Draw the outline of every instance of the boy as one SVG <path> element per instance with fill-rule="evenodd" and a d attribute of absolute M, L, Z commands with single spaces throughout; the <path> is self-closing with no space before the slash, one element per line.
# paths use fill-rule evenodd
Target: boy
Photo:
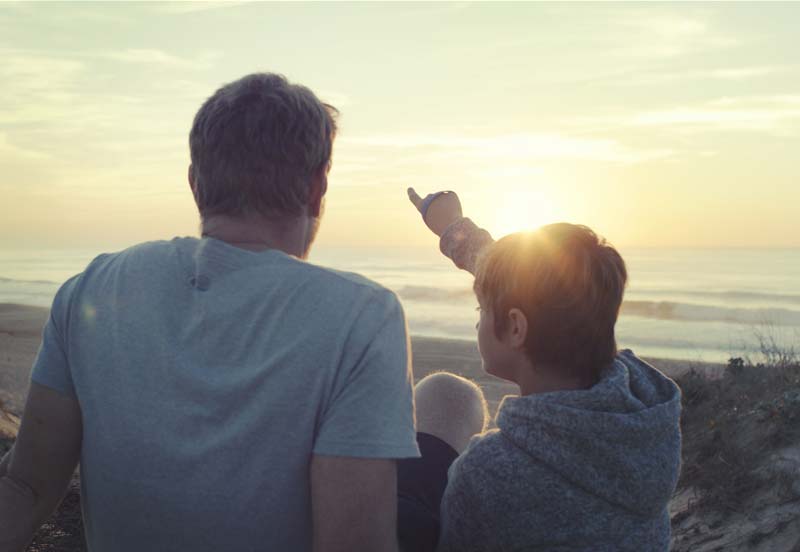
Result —
<path fill-rule="evenodd" d="M 409 195 L 430 228 L 441 237 L 440 249 L 460 267 L 473 273 L 481 313 L 477 339 L 486 372 L 519 384 L 520 396 L 505 397 L 497 413 L 497 429 L 477 436 L 450 467 L 448 484 L 442 500 L 439 551 L 560 550 L 613 551 L 669 550 L 670 523 L 667 505 L 676 485 L 680 463 L 680 392 L 673 382 L 626 350 L 617 353 L 614 329 L 628 273 L 620 254 L 586 227 L 562 223 L 545 226 L 536 232 L 512 234 L 494 243 L 488 233 L 461 216 L 461 206 L 455 193 L 434 194 L 423 200 L 410 188 Z"/>

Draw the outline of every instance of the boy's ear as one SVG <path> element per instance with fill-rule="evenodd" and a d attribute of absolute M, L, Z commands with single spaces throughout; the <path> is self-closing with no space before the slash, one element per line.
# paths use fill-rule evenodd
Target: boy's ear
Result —
<path fill-rule="evenodd" d="M 509 345 L 517 349 L 524 348 L 529 328 L 527 319 L 524 313 L 519 308 L 512 308 L 508 313 L 507 336 Z"/>

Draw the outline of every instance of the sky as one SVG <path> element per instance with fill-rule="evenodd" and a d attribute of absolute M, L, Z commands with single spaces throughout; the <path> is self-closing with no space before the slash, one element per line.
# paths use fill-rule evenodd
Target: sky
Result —
<path fill-rule="evenodd" d="M 114 247 L 198 232 L 198 219 L 187 182 L 188 134 L 195 111 L 221 85 L 254 71 L 274 71 L 305 85 L 342 111 L 319 246 L 393 247 L 436 243 L 405 198 L 408 185 L 422 193 L 449 188 L 460 194 L 466 214 L 497 235 L 560 220 L 586 224 L 620 247 L 800 247 L 800 55 L 796 35 L 800 4 L 578 3 L 36 3 L 0 3 L 0 248 Z"/>

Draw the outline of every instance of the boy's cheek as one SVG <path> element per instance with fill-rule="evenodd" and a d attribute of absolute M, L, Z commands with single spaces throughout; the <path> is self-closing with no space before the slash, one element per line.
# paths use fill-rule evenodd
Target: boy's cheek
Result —
<path fill-rule="evenodd" d="M 496 360 L 494 357 L 495 352 L 489 339 L 486 334 L 485 324 L 479 324 L 478 329 L 478 349 L 482 362 L 482 370 L 488 374 L 496 375 Z"/>

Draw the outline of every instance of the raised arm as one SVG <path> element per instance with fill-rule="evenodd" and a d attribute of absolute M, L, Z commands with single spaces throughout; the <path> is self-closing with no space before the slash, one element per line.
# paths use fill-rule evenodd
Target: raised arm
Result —
<path fill-rule="evenodd" d="M 0 552 L 17 552 L 24 549 L 39 527 L 54 510 L 62 498 L 78 462 L 82 438 L 82 426 L 81 413 L 77 400 L 34 382 L 31 386 L 16 443 L 0 464 Z"/>
<path fill-rule="evenodd" d="M 408 188 L 408 194 L 410 200 L 421 214 L 425 223 L 440 239 L 440 249 L 443 254 L 452 260 L 457 267 L 474 274 L 476 269 L 476 262 L 482 250 L 494 241 L 488 231 L 480 228 L 469 219 L 463 216 L 460 200 L 455 192 L 439 192 L 429 195 L 424 199 L 419 196 L 413 188 Z"/>

